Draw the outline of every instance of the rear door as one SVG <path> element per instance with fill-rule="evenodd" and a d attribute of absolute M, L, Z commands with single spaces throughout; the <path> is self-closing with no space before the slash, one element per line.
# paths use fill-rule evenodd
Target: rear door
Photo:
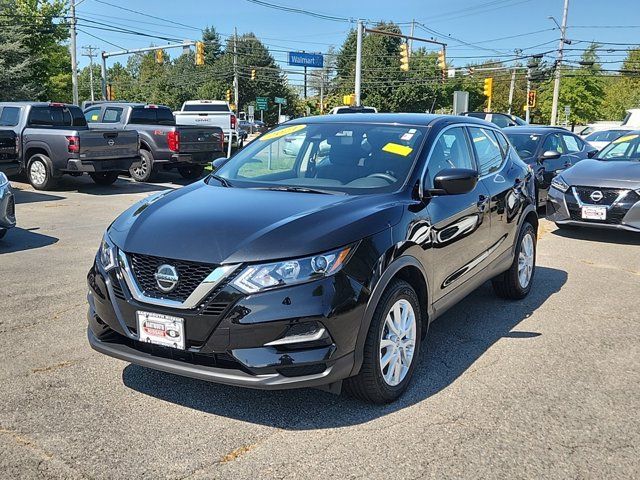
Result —
<path fill-rule="evenodd" d="M 438 300 L 453 291 L 478 272 L 481 264 L 483 253 L 489 248 L 490 228 L 488 205 L 489 194 L 483 182 L 478 182 L 473 191 L 465 194 L 435 196 L 428 201 L 427 210 L 433 232 L 431 238 L 432 248 L 426 262 L 426 267 L 430 269 L 434 280 L 432 288 L 434 300 Z M 424 182 L 425 188 L 433 188 L 433 180 L 440 171 L 450 168 L 464 168 L 477 169 L 466 128 L 462 126 L 454 126 L 444 129 L 435 141 L 427 161 Z"/>

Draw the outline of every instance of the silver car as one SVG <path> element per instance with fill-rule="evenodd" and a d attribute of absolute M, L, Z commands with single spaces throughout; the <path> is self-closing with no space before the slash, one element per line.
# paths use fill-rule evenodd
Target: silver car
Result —
<path fill-rule="evenodd" d="M 636 232 L 640 232 L 640 131 L 633 131 L 613 141 L 607 146 L 593 159 L 583 160 L 560 174 L 553 179 L 548 193 L 547 216 L 561 228 L 569 226 L 585 226 L 611 228 Z"/>
<path fill-rule="evenodd" d="M 15 203 L 14 198 L 9 181 L 4 173 L 0 172 L 0 239 L 2 239 L 6 234 L 9 228 L 14 227 L 16 223 L 15 214 Z"/>

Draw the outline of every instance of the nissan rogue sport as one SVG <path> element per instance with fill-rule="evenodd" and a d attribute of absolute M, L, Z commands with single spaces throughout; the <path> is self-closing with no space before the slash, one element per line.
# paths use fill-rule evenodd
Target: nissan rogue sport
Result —
<path fill-rule="evenodd" d="M 202 181 L 140 201 L 118 217 L 107 229 L 88 277 L 88 341 L 94 349 L 112 357 L 159 370 L 220 383 L 265 389 L 321 386 L 337 393 L 341 388 L 363 400 L 379 403 L 394 401 L 408 388 L 431 322 L 484 282 L 491 280 L 498 296 L 520 300 L 530 292 L 535 266 L 537 220 L 533 176 L 495 124 L 468 117 L 415 114 L 345 114 L 298 119 L 260 136 Z M 285 140 L 297 137 L 295 154 L 284 154 Z"/>

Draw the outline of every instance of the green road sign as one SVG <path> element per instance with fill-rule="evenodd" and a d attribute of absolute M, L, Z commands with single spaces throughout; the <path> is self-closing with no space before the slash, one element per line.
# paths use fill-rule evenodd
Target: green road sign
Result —
<path fill-rule="evenodd" d="M 285 105 L 287 104 L 286 98 L 276 97 L 274 97 L 274 101 L 276 104 L 280 104 Z"/>
<path fill-rule="evenodd" d="M 266 111 L 268 108 L 268 98 L 266 97 L 257 97 L 256 100 L 256 109 L 259 111 Z"/>

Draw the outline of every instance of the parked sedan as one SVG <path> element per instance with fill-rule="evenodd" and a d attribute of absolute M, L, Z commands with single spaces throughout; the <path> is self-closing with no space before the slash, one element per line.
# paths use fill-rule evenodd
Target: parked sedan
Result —
<path fill-rule="evenodd" d="M 548 218 L 561 228 L 572 226 L 602 227 L 636 232 L 640 232 L 640 131 L 635 131 L 613 141 L 598 154 L 597 158 L 581 162 L 567 170 L 553 180 L 549 192 L 547 207 Z"/>
<path fill-rule="evenodd" d="M 595 155 L 598 151 L 576 135 L 560 127 L 533 127 L 521 126 L 517 127 L 504 128 L 504 132 L 522 159 L 534 169 L 536 180 L 537 203 L 540 207 L 546 203 L 548 189 L 554 176 L 572 165 Z"/>
<path fill-rule="evenodd" d="M 4 173 L 0 172 L 0 240 L 4 237 L 9 229 L 15 226 L 16 222 L 15 213 L 15 202 L 9 181 Z"/>
<path fill-rule="evenodd" d="M 598 131 L 591 133 L 584 138 L 585 141 L 598 150 L 601 150 L 611 142 L 622 136 L 630 131 L 629 129 L 613 129 L 607 130 Z"/>

